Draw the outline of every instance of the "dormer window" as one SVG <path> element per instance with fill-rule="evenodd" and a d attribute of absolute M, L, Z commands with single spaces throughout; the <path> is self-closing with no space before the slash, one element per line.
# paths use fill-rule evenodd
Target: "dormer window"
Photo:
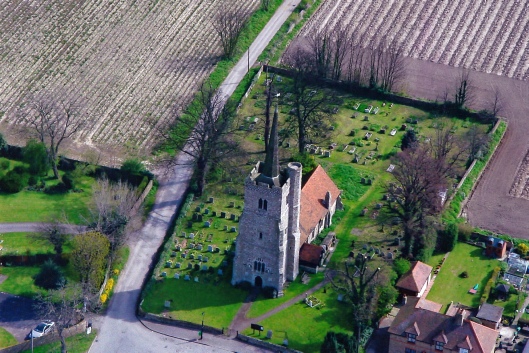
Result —
<path fill-rule="evenodd" d="M 258 204 L 258 208 L 263 210 L 267 210 L 267 200 L 259 199 Z"/>
<path fill-rule="evenodd" d="M 444 345 L 446 343 L 437 341 L 435 343 L 435 350 L 442 351 L 443 351 Z"/>
<path fill-rule="evenodd" d="M 417 334 L 416 336 L 416 334 L 408 333 L 408 342 L 415 343 L 416 341 Z"/>

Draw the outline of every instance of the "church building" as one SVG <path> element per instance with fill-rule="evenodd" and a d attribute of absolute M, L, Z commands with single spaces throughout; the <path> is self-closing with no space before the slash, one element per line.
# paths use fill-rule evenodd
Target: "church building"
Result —
<path fill-rule="evenodd" d="M 282 295 L 285 282 L 294 280 L 300 271 L 300 258 L 304 266 L 311 263 L 320 264 L 326 248 L 310 244 L 322 230 L 331 225 L 333 215 L 337 208 L 341 209 L 340 191 L 321 166 L 316 167 L 302 186 L 302 164 L 297 162 L 290 162 L 285 169 L 280 169 L 278 153 L 278 112 L 276 107 L 270 134 L 269 147 L 264 162 L 258 162 L 245 181 L 244 208 L 240 220 L 233 267 L 232 285 L 246 281 L 257 287 L 273 287 L 278 291 L 278 297 Z"/>

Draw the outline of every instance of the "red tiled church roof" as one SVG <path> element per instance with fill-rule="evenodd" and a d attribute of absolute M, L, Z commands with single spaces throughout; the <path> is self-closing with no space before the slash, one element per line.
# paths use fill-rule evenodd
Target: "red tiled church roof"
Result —
<path fill-rule="evenodd" d="M 433 268 L 426 264 L 419 261 L 416 261 L 412 266 L 410 270 L 400 278 L 396 285 L 396 287 L 416 292 L 420 292 L 422 288 L 427 281 L 430 274 Z"/>
<path fill-rule="evenodd" d="M 307 265 L 315 267 L 319 265 L 321 258 L 323 249 L 321 246 L 305 243 L 301 247 L 299 254 L 299 260 L 300 264 Z"/>
<path fill-rule="evenodd" d="M 306 242 L 311 232 L 318 224 L 320 220 L 324 218 L 328 211 L 328 210 L 325 204 L 325 197 L 327 192 L 330 192 L 331 196 L 331 205 L 334 203 L 340 194 L 340 190 L 338 188 L 320 165 L 318 165 L 302 188 L 300 200 L 301 205 L 300 214 L 300 245 Z"/>

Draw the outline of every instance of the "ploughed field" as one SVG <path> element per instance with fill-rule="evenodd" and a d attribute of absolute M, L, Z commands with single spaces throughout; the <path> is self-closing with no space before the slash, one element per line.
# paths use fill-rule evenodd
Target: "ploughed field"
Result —
<path fill-rule="evenodd" d="M 443 1 L 405 0 L 364 0 L 326 0 L 304 27 L 300 35 L 309 38 L 313 32 L 343 26 L 354 39 L 366 44 L 379 41 L 385 35 L 387 41 L 395 41 L 404 46 L 405 56 L 426 60 L 457 67 L 471 68 L 476 70 L 525 80 L 529 79 L 529 2 L 516 0 L 472 0 Z"/>
<path fill-rule="evenodd" d="M 255 10 L 259 4 L 259 0 L 167 0 L 161 1 L 113 0 L 2 0 L 0 8 L 0 123 L 18 124 L 14 110 L 30 92 L 47 91 L 78 92 L 93 122 L 87 126 L 77 138 L 80 142 L 105 145 L 130 144 L 147 148 L 155 142 L 151 121 L 164 122 L 171 118 L 171 111 L 174 106 L 182 107 L 191 99 L 199 84 L 210 72 L 222 53 L 213 25 L 213 20 L 219 6 L 235 8 L 247 12 Z"/>

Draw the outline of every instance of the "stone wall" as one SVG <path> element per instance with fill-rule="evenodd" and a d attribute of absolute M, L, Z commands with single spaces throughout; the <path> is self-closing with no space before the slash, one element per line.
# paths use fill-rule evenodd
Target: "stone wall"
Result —
<path fill-rule="evenodd" d="M 290 349 L 286 347 L 278 345 L 263 341 L 258 339 L 243 335 L 238 333 L 237 335 L 237 339 L 246 343 L 256 346 L 271 350 L 271 351 L 281 353 L 302 353 L 301 351 Z"/>

